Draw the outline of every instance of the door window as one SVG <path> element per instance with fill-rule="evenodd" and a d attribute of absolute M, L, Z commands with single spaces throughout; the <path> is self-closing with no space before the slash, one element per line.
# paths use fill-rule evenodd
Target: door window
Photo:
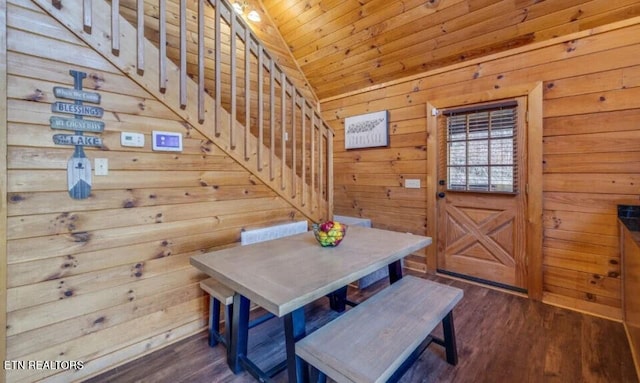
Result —
<path fill-rule="evenodd" d="M 517 101 L 508 101 L 494 104 L 468 107 L 446 110 L 442 114 L 446 119 L 446 149 L 447 189 L 451 191 L 460 191 L 510 193 L 518 193 L 517 170 Z"/>

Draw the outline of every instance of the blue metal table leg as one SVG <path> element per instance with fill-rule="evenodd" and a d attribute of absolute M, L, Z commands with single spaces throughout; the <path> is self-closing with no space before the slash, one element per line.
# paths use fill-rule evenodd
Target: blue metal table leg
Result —
<path fill-rule="evenodd" d="M 233 303 L 225 306 L 225 328 L 224 335 L 227 358 L 227 360 L 230 360 L 230 348 L 231 350 L 230 343 L 232 338 L 233 328 L 232 330 L 233 324 Z"/>
<path fill-rule="evenodd" d="M 453 309 L 445 317 L 442 322 L 443 326 L 444 340 L 446 355 L 446 359 L 448 363 L 452 365 L 456 365 L 458 361 L 457 348 L 456 342 L 455 331 L 453 320 Z"/>
<path fill-rule="evenodd" d="M 309 373 L 307 363 L 302 359 L 296 356 L 295 351 L 295 342 L 301 339 L 306 335 L 305 327 L 306 321 L 305 319 L 304 306 L 292 312 L 285 315 L 284 319 L 287 363 L 289 382 L 305 383 L 309 382 Z"/>
<path fill-rule="evenodd" d="M 240 360 L 247 355 L 248 343 L 248 329 L 250 304 L 249 300 L 236 292 L 233 299 L 233 308 L 231 328 L 231 340 L 228 349 L 228 355 L 227 362 L 231 370 L 235 373 L 241 372 L 243 368 Z"/>

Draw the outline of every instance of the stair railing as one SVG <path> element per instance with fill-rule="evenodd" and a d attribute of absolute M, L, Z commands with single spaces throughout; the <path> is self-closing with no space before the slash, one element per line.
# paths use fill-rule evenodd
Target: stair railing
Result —
<path fill-rule="evenodd" d="M 157 0 L 157 8 L 151 0 L 111 0 L 110 5 L 104 0 L 82 0 L 82 9 L 78 11 L 77 0 L 70 0 L 66 7 L 64 0 L 34 0 L 100 53 L 186 120 L 251 172 L 313 221 L 331 218 L 333 208 L 333 132 L 310 101 L 306 100 L 249 27 L 226 0 L 197 0 L 197 9 L 188 9 L 187 0 Z M 167 22 L 167 14 L 177 20 L 179 42 L 167 31 L 177 26 Z M 157 33 L 147 20 L 158 20 Z M 79 18 L 82 22 L 81 27 L 74 28 Z M 206 22 L 213 17 L 213 28 Z"/>

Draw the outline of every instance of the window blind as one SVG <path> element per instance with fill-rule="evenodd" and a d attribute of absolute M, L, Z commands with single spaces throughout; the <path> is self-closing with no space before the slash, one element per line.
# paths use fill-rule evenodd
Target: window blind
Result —
<path fill-rule="evenodd" d="M 447 155 L 447 186 L 449 190 L 488 192 L 518 192 L 517 145 L 517 102 L 513 100 L 503 102 L 449 109 L 442 112 L 446 119 Z"/>

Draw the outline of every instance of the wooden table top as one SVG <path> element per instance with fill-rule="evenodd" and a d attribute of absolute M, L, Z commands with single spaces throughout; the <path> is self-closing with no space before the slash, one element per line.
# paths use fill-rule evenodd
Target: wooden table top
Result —
<path fill-rule="evenodd" d="M 190 257 L 190 261 L 193 266 L 215 278 L 277 316 L 282 316 L 364 276 L 431 244 L 433 239 L 424 236 L 355 226 L 350 226 L 341 244 L 335 248 L 321 247 L 310 232 L 245 246 L 238 246 Z"/>

